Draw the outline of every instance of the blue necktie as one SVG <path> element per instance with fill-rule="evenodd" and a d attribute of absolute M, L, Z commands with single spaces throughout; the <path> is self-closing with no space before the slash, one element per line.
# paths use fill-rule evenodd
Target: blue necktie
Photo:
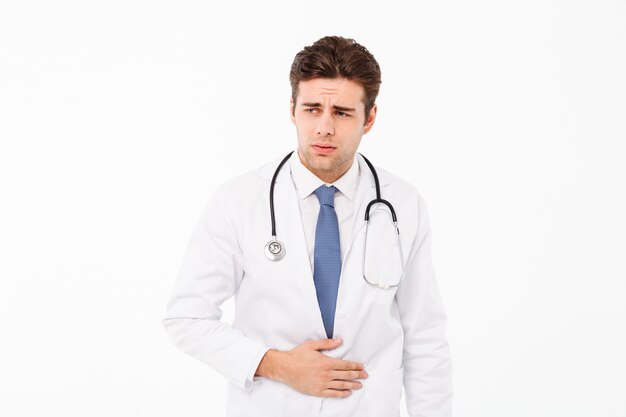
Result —
<path fill-rule="evenodd" d="M 323 185 L 315 190 L 315 194 L 320 204 L 320 208 L 316 228 L 314 254 L 314 281 L 319 305 L 327 337 L 332 339 L 333 333 L 337 294 L 341 269 L 340 248 L 338 221 L 334 206 L 334 195 L 337 190 L 334 186 L 328 187 Z"/>

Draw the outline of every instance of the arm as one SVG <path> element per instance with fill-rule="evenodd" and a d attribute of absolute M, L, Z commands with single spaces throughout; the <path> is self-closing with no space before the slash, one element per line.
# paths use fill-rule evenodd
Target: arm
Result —
<path fill-rule="evenodd" d="M 450 417 L 452 413 L 452 400 L 451 361 L 448 344 L 445 334 L 446 324 L 446 317 L 437 286 L 431 255 L 431 230 L 426 206 L 422 198 L 418 194 L 418 212 L 419 220 L 417 233 L 406 262 L 404 279 L 396 294 L 404 333 L 404 345 L 403 358 L 405 395 L 408 412 L 411 417 Z"/>
<path fill-rule="evenodd" d="M 221 187 L 211 197 L 192 235 L 162 323 L 173 342 L 181 351 L 209 365 L 233 384 L 248 391 L 252 389 L 254 374 L 261 360 L 269 348 L 246 336 L 240 331 L 220 321 L 222 314 L 220 307 L 223 302 L 234 295 L 243 276 L 242 261 L 242 253 L 237 241 L 237 236 L 223 199 Z"/>
<path fill-rule="evenodd" d="M 337 348 L 342 342 L 338 340 L 307 341 L 286 352 L 271 349 L 247 337 L 243 333 L 220 321 L 222 314 L 220 307 L 223 302 L 234 295 L 243 277 L 242 262 L 242 253 L 236 238 L 237 234 L 224 203 L 221 189 L 218 189 L 210 199 L 193 233 L 163 321 L 163 325 L 176 346 L 182 351 L 209 365 L 234 384 L 249 391 L 253 389 L 253 376 L 260 376 L 280 381 L 303 393 L 326 397 L 344 397 L 350 395 L 352 389 L 359 389 L 362 385 L 354 379 L 368 378 L 362 364 L 328 357 L 320 351 Z"/>

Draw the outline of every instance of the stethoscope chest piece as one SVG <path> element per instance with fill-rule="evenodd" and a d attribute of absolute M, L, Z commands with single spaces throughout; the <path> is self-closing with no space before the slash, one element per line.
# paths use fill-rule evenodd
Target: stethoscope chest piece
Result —
<path fill-rule="evenodd" d="M 267 258 L 271 261 L 277 261 L 282 259 L 285 257 L 286 251 L 285 247 L 283 243 L 279 241 L 274 237 L 273 239 L 268 242 L 265 246 L 265 254 Z"/>

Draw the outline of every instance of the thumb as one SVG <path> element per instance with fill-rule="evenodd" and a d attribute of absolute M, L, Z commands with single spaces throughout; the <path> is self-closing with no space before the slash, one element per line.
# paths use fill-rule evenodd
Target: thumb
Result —
<path fill-rule="evenodd" d="M 323 339 L 317 340 L 309 341 L 309 347 L 315 350 L 326 350 L 333 349 L 337 347 L 343 343 L 342 339 Z"/>

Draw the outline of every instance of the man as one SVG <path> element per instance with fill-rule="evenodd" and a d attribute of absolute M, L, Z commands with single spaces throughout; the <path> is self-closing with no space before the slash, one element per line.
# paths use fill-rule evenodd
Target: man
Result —
<path fill-rule="evenodd" d="M 446 319 L 436 284 L 430 253 L 431 231 L 424 201 L 413 186 L 378 168 L 379 188 L 365 159 L 357 152 L 362 136 L 371 130 L 378 110 L 375 101 L 381 81 L 379 65 L 368 50 L 349 38 L 325 37 L 296 54 L 291 70 L 291 118 L 297 133 L 297 149 L 277 172 L 272 205 L 275 211 L 276 239 L 285 245 L 285 257 L 277 260 L 267 253 L 271 217 L 268 196 L 274 174 L 282 158 L 232 180 L 218 188 L 211 197 L 190 242 L 163 324 L 176 345 L 184 352 L 204 362 L 229 380 L 227 416 L 357 416 L 396 417 L 403 385 L 408 409 L 411 417 L 449 417 L 451 413 L 451 361 L 445 333 Z M 400 235 L 390 224 L 388 207 L 381 203 L 372 205 L 366 237 L 364 217 L 368 203 L 376 197 L 377 190 L 395 209 Z M 235 296 L 235 316 L 232 326 L 221 321 L 220 304 Z"/>

